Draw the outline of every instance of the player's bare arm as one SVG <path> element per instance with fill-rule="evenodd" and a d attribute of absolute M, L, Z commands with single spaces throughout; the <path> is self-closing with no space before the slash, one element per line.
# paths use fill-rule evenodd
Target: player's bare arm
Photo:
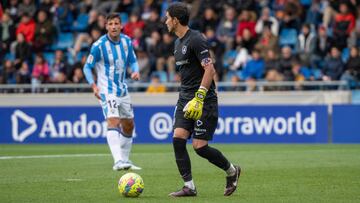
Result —
<path fill-rule="evenodd" d="M 216 73 L 214 66 L 212 63 L 207 63 L 209 64 L 202 64 L 202 68 L 203 67 L 205 71 L 201 82 L 201 86 L 199 87 L 203 87 L 206 88 L 207 91 L 209 89 L 214 77 Z M 211 60 L 210 58 L 209 60 Z"/>

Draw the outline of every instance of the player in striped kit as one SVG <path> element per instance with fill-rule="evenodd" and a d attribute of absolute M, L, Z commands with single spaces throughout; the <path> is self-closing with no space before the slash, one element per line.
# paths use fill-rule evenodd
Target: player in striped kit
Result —
<path fill-rule="evenodd" d="M 122 26 L 120 16 L 115 13 L 107 16 L 106 21 L 107 34 L 103 35 L 92 45 L 91 50 L 86 63 L 83 69 L 85 75 L 88 82 L 91 86 L 95 95 L 99 100 L 108 125 L 107 134 L 107 141 L 114 160 L 113 170 L 128 170 L 126 169 L 140 170 L 141 168 L 134 165 L 129 159 L 132 143 L 132 137 L 134 129 L 134 115 L 130 98 L 125 81 L 127 67 L 131 67 L 131 77 L 134 81 L 140 79 L 138 63 L 129 37 L 121 33 Z M 97 78 L 97 85 L 94 81 L 92 71 L 95 67 Z"/>

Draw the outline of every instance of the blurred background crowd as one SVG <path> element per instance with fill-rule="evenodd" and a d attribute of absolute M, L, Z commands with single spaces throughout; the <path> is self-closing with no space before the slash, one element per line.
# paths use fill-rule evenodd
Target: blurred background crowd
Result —
<path fill-rule="evenodd" d="M 250 84 L 256 81 L 329 81 L 346 80 L 351 88 L 359 87 L 360 75 L 360 0 L 190 0 L 186 0 L 191 12 L 190 27 L 203 33 L 209 43 L 217 72 L 216 80 L 234 83 L 245 81 Z M 0 84 L 81 83 L 86 83 L 82 70 L 92 43 L 105 33 L 105 17 L 110 12 L 117 12 L 122 17 L 123 33 L 131 37 L 138 60 L 143 82 L 153 82 L 161 85 L 153 87 L 150 91 L 167 91 L 161 83 L 180 81 L 173 54 L 175 36 L 168 32 L 163 22 L 167 7 L 174 0 L 6 0 L 2 0 L 0 7 Z"/>

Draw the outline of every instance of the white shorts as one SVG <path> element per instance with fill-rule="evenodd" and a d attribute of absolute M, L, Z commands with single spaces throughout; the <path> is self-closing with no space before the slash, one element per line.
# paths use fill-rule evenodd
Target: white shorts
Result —
<path fill-rule="evenodd" d="M 102 108 L 105 119 L 113 117 L 122 118 L 126 118 L 130 119 L 134 117 L 133 109 L 132 107 L 130 95 L 128 94 L 122 97 L 117 97 L 116 95 L 106 94 L 100 94 L 101 99 L 100 103 Z"/>

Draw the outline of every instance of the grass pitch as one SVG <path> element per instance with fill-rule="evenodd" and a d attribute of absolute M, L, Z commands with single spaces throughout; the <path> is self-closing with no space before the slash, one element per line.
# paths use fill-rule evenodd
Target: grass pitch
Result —
<path fill-rule="evenodd" d="M 134 144 L 132 158 L 133 162 L 142 167 L 142 171 L 135 171 L 144 178 L 145 188 L 143 194 L 137 198 L 124 198 L 117 191 L 117 181 L 125 172 L 112 172 L 112 160 L 107 145 L 0 145 L 0 202 L 144 202 L 258 202 L 360 202 L 360 145 L 236 145 L 213 145 L 224 153 L 232 162 L 241 164 L 243 171 L 238 189 L 231 197 L 224 197 L 223 192 L 225 181 L 224 172 L 214 167 L 209 163 L 195 154 L 190 145 L 188 147 L 192 161 L 193 175 L 198 192 L 198 196 L 194 198 L 182 198 L 176 199 L 166 196 L 171 192 L 180 188 L 183 184 L 177 170 L 171 145 L 150 145 Z M 31 155 L 61 155 L 58 157 L 24 158 L 12 156 L 29 156 Z M 72 154 L 86 154 L 83 156 L 73 157 Z M 87 156 L 87 154 L 98 154 L 95 156 Z M 3 158 L 8 155 L 8 159 Z"/>

